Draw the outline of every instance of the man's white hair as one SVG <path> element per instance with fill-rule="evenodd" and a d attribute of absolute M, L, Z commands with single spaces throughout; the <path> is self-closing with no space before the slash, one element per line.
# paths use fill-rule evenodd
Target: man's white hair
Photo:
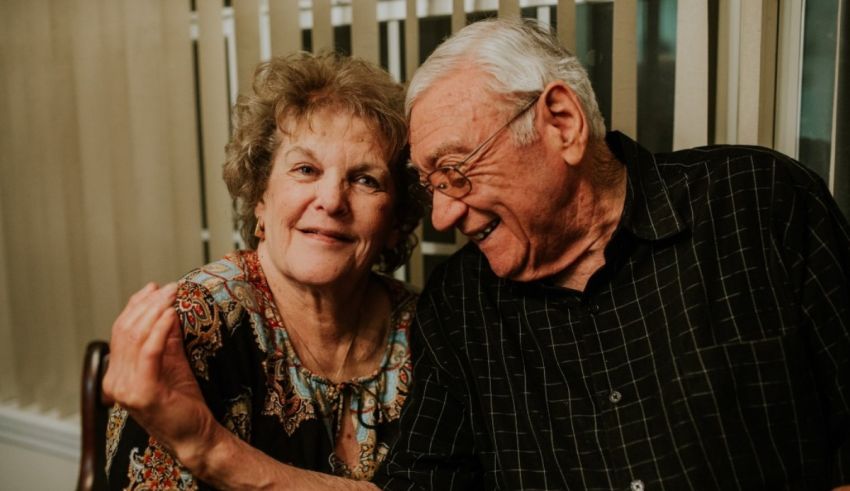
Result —
<path fill-rule="evenodd" d="M 407 118 L 418 96 L 442 78 L 455 71 L 474 66 L 491 76 L 487 89 L 494 93 L 507 96 L 515 105 L 517 111 L 530 101 L 530 97 L 541 92 L 549 82 L 561 79 L 576 93 L 589 124 L 591 140 L 601 140 L 605 133 L 605 125 L 587 74 L 576 57 L 560 45 L 557 39 L 548 28 L 533 20 L 487 19 L 467 26 L 441 44 L 416 71 L 408 87 L 405 104 Z M 520 144 L 528 143 L 536 138 L 533 126 L 533 110 L 512 125 L 515 137 Z"/>

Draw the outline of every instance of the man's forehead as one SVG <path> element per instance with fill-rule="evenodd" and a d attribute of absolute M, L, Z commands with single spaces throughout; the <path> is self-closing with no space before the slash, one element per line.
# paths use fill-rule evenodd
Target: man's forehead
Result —
<path fill-rule="evenodd" d="M 461 90 L 440 90 L 441 86 L 435 85 L 416 100 L 411 109 L 409 135 L 411 154 L 416 165 L 420 167 L 430 167 L 435 159 L 450 153 L 462 153 L 469 151 L 478 127 L 488 127 L 488 122 L 497 120 L 498 111 L 494 107 L 493 100 L 485 98 L 481 91 Z"/>

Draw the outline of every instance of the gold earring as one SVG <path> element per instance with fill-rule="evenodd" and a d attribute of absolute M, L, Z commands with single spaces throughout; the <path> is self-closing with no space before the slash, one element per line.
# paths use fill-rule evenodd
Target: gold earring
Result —
<path fill-rule="evenodd" d="M 261 220 L 257 218 L 256 226 L 255 224 L 254 236 L 261 240 L 265 240 L 265 229 L 263 224 Z"/>

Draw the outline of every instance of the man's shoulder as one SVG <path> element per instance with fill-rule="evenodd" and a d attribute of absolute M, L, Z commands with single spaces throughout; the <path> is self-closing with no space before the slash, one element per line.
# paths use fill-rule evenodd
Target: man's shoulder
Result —
<path fill-rule="evenodd" d="M 665 153 L 656 154 L 656 162 L 662 175 L 669 176 L 687 175 L 691 180 L 703 178 L 715 183 L 721 183 L 731 178 L 742 178 L 740 184 L 750 182 L 756 187 L 786 183 L 795 186 L 809 187 L 821 181 L 817 174 L 789 156 L 765 147 L 745 145 L 711 145 Z"/>
<path fill-rule="evenodd" d="M 491 292 L 498 290 L 506 281 L 496 276 L 486 258 L 476 245 L 470 242 L 461 248 L 444 261 L 436 266 L 430 273 L 421 294 L 422 298 L 426 301 L 438 302 L 445 306 L 457 305 L 473 298 L 479 298 L 489 296 Z"/>
<path fill-rule="evenodd" d="M 429 276 L 422 293 L 423 296 L 431 295 L 438 291 L 440 295 L 457 293 L 463 295 L 463 291 L 475 285 L 485 285 L 498 282 L 499 278 L 492 272 L 486 258 L 474 244 L 467 243 L 447 259 L 436 266 Z"/>

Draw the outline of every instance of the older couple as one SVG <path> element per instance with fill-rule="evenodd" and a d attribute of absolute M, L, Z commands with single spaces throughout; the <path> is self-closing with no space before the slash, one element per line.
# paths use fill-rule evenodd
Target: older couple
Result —
<path fill-rule="evenodd" d="M 764 148 L 719 145 L 654 156 L 621 133 L 607 133 L 585 72 L 548 31 L 530 22 L 493 20 L 471 24 L 440 46 L 414 75 L 406 95 L 410 158 L 432 200 L 432 223 L 439 229 L 459 228 L 471 241 L 430 277 L 410 325 L 410 294 L 400 285 L 370 271 L 383 252 L 402 242 L 414 219 L 397 153 L 405 140 L 385 131 L 378 116 L 400 111 L 338 94 L 321 84 L 292 100 L 316 104 L 308 110 L 288 109 L 289 101 L 276 103 L 267 122 L 266 144 L 251 146 L 245 154 L 269 160 L 263 172 L 226 165 L 225 179 L 259 175 L 252 194 L 231 183 L 230 190 L 248 213 L 243 230 L 257 229 L 256 252 L 239 253 L 187 275 L 176 290 L 150 286 L 134 297 L 113 328 L 113 361 L 104 384 L 122 409 L 125 432 L 137 422 L 148 433 L 147 445 L 130 446 L 116 428 L 110 472 L 115 487 L 148 488 L 145 456 L 167 460 L 173 488 L 209 485 L 229 489 L 562 489 L 829 489 L 850 483 L 850 229 L 821 180 L 797 162 Z"/>

